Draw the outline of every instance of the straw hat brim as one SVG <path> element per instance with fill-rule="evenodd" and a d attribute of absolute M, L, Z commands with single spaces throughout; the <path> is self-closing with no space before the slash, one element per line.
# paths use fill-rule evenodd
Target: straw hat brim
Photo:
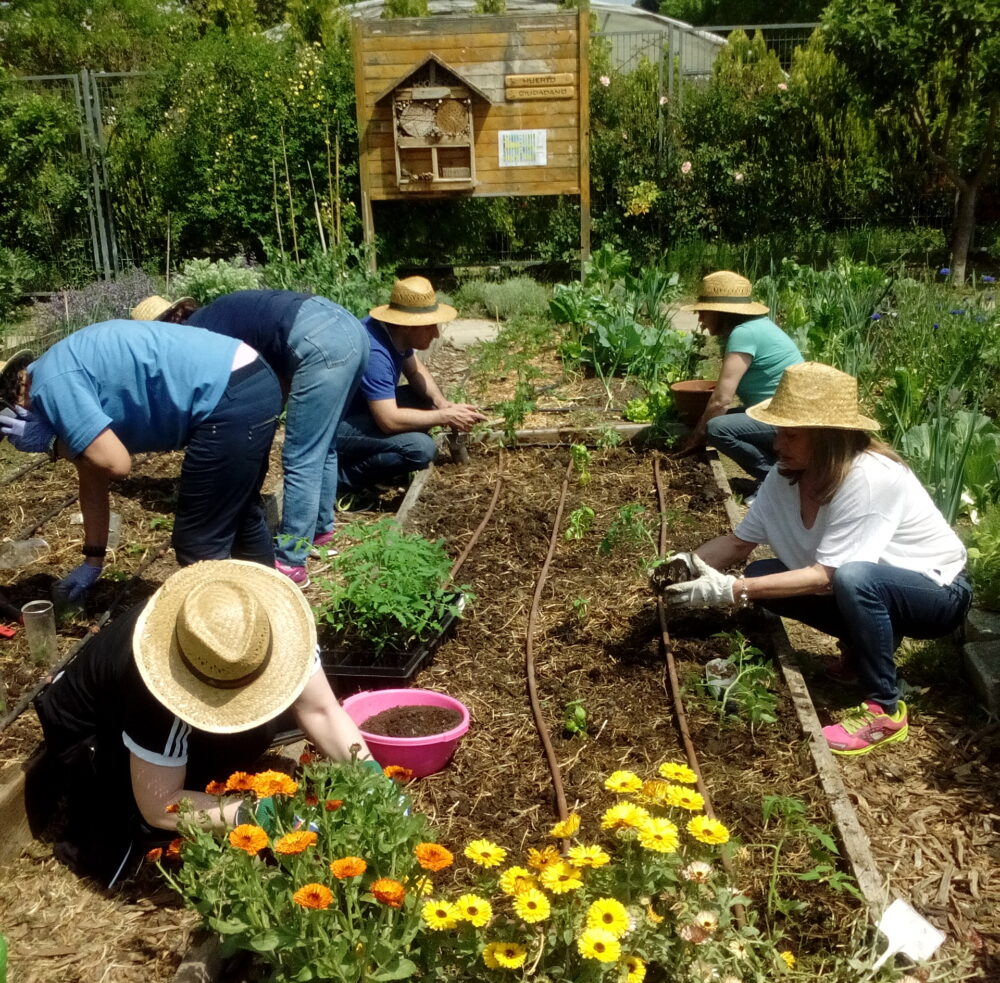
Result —
<path fill-rule="evenodd" d="M 6 401 L 13 404 L 16 398 L 17 392 L 18 374 L 37 358 L 33 351 L 25 349 L 17 352 L 4 362 L 0 363 L 0 397 Z"/>
<path fill-rule="evenodd" d="M 680 306 L 680 310 L 689 312 L 706 311 L 716 311 L 728 313 L 755 315 L 761 315 L 769 313 L 769 307 L 753 300 L 746 303 L 732 303 L 707 301 L 703 302 L 699 301 L 692 304 Z"/>
<path fill-rule="evenodd" d="M 143 300 L 130 311 L 130 319 L 149 322 L 162 320 L 172 314 L 184 304 L 197 303 L 193 297 L 182 297 L 172 303 L 161 297 L 154 295 Z"/>
<path fill-rule="evenodd" d="M 437 303 L 435 310 L 419 313 L 407 312 L 392 308 L 388 303 L 369 310 L 370 316 L 376 320 L 386 323 L 403 326 L 426 326 L 448 322 L 457 318 L 457 310 L 449 304 Z"/>
<path fill-rule="evenodd" d="M 747 415 L 757 421 L 777 427 L 804 428 L 816 428 L 876 431 L 881 429 L 880 422 L 856 412 L 846 414 L 836 413 L 826 409 L 826 416 L 813 413 L 794 418 L 784 414 L 769 410 L 774 398 L 769 398 L 746 409 Z"/>
<path fill-rule="evenodd" d="M 148 601 L 137 622 L 133 636 L 134 657 L 141 676 L 154 697 L 178 717 L 200 730 L 215 733 L 232 733 L 246 730 L 271 720 L 296 701 L 314 670 L 316 651 L 316 628 L 313 614 L 300 588 L 279 572 L 257 563 L 239 560 L 200 561 L 171 575 Z M 271 655 L 262 673 L 246 686 L 236 689 L 215 688 L 194 675 L 181 657 L 176 638 L 175 626 L 183 601 L 194 587 L 220 578 L 225 564 L 225 576 L 236 579 L 256 596 L 267 615 L 271 632 Z"/>

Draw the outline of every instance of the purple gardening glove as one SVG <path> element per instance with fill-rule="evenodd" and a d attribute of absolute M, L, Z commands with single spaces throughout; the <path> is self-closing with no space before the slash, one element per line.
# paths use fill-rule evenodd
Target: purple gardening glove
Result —
<path fill-rule="evenodd" d="M 59 607 L 68 604 L 82 604 L 89 589 L 101 575 L 102 567 L 84 562 L 78 566 L 65 577 L 56 583 L 53 588 L 53 597 Z"/>
<path fill-rule="evenodd" d="M 42 417 L 17 405 L 14 408 L 15 416 L 6 415 L 0 416 L 0 433 L 8 437 L 15 448 L 22 452 L 48 452 L 56 436 L 54 431 Z"/>

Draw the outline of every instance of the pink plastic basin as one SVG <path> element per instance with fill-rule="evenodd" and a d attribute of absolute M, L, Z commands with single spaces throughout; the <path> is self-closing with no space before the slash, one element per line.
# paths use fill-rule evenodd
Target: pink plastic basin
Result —
<path fill-rule="evenodd" d="M 342 704 L 347 713 L 358 725 L 376 761 L 383 766 L 396 765 L 411 769 L 416 777 L 423 777 L 442 770 L 450 760 L 461 737 L 468 731 L 470 720 L 468 709 L 458 700 L 448 695 L 424 689 L 404 689 L 398 688 L 359 692 L 345 699 Z M 367 719 L 393 707 L 414 705 L 440 707 L 452 709 L 460 713 L 463 718 L 455 727 L 442 733 L 423 737 L 394 737 L 372 734 L 361 726 Z"/>

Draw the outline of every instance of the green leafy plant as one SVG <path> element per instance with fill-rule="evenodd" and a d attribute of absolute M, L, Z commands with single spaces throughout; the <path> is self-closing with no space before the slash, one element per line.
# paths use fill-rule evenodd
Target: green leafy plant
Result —
<path fill-rule="evenodd" d="M 521 365 L 518 371 L 518 379 L 513 397 L 509 400 L 498 402 L 495 408 L 502 414 L 504 438 L 508 444 L 515 444 L 517 440 L 517 431 L 523 423 L 526 416 L 536 409 L 535 390 L 532 380 L 540 375 L 540 369 L 531 365 Z"/>
<path fill-rule="evenodd" d="M 726 641 L 730 651 L 726 660 L 731 668 L 732 678 L 718 696 L 720 720 L 724 718 L 730 703 L 736 707 L 741 717 L 747 720 L 752 731 L 756 726 L 775 723 L 778 698 L 775 688 L 776 676 L 761 650 L 750 644 L 749 640 L 740 632 L 723 632 L 712 636 Z"/>
<path fill-rule="evenodd" d="M 320 598 L 314 606 L 318 622 L 344 638 L 363 640 L 365 647 L 376 654 L 391 651 L 399 651 L 441 629 L 444 619 L 459 612 L 456 590 L 470 598 L 465 588 L 448 588 L 451 563 L 441 540 L 433 542 L 418 535 L 405 533 L 393 518 L 388 517 L 369 525 L 354 524 L 338 530 L 331 544 L 337 551 L 325 550 L 325 559 L 329 569 L 313 577 L 320 590 Z"/>
<path fill-rule="evenodd" d="M 631 503 L 622 506 L 618 509 L 598 547 L 599 554 L 607 555 L 620 546 L 627 545 L 646 548 L 654 553 L 656 546 L 649 524 L 650 518 L 644 506 L 638 503 Z M 649 565 L 644 563 L 643 568 Z"/>
<path fill-rule="evenodd" d="M 621 433 L 614 427 L 608 424 L 604 424 L 599 427 L 596 439 L 596 445 L 599 449 L 604 450 L 612 449 L 621 445 L 624 439 Z"/>
<path fill-rule="evenodd" d="M 571 737 L 587 737 L 588 723 L 587 712 L 584 706 L 583 700 L 578 698 L 568 702 L 563 713 L 563 731 Z"/>
<path fill-rule="evenodd" d="M 475 280 L 463 282 L 456 293 L 456 302 L 464 309 L 481 310 L 495 319 L 505 319 L 517 314 L 538 316 L 547 313 L 550 289 L 527 276 L 518 276 L 498 282 Z"/>
<path fill-rule="evenodd" d="M 164 530 L 168 531 L 172 531 L 174 523 L 174 516 L 155 516 L 149 519 L 149 528 L 154 531 Z"/>
<path fill-rule="evenodd" d="M 180 274 L 173 279 L 172 291 L 179 296 L 191 296 L 201 304 L 206 304 L 225 294 L 238 290 L 257 289 L 262 285 L 263 273 L 260 268 L 250 267 L 243 258 L 235 258 L 229 261 L 224 260 L 212 261 L 205 259 L 194 259 L 185 263 Z"/>
<path fill-rule="evenodd" d="M 974 587 L 974 595 L 976 603 L 991 610 L 1000 610 L 1000 503 L 993 503 L 985 508 L 978 517 L 978 523 L 964 530 L 963 538 L 968 549 L 970 574 Z"/>
<path fill-rule="evenodd" d="M 589 599 L 584 596 L 577 596 L 572 600 L 571 605 L 574 613 L 580 622 L 586 621 L 589 610 Z"/>
<path fill-rule="evenodd" d="M 568 518 L 567 527 L 564 533 L 564 539 L 568 541 L 573 540 L 577 541 L 582 540 L 594 522 L 595 512 L 591 507 L 584 505 L 572 511 Z"/>
<path fill-rule="evenodd" d="M 592 460 L 592 455 L 585 445 L 579 444 L 572 444 L 570 448 L 573 469 L 577 476 L 578 483 L 582 486 L 587 484 L 591 481 L 590 467 Z"/>

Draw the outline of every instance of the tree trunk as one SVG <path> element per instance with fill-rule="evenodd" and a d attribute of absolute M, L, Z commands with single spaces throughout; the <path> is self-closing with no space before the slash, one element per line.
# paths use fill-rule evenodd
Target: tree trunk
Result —
<path fill-rule="evenodd" d="M 958 188 L 958 198 L 950 245 L 951 255 L 951 274 L 954 285 L 961 286 L 965 283 L 967 262 L 975 228 L 975 209 L 978 191 L 978 180 L 964 181 Z"/>

